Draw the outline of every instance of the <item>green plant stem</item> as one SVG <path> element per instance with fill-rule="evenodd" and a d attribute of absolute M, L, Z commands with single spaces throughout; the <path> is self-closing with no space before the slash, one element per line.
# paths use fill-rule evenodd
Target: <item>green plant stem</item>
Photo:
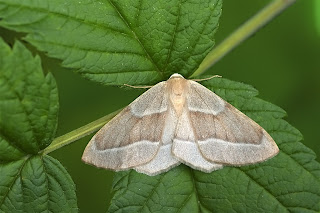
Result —
<path fill-rule="evenodd" d="M 98 130 L 110 120 L 117 114 L 122 110 L 120 109 L 92 122 L 81 127 L 66 134 L 56 138 L 53 141 L 47 148 L 40 152 L 43 154 L 47 154 L 58 149 L 75 141 L 92 133 Z"/>
<path fill-rule="evenodd" d="M 208 54 L 199 67 L 190 77 L 191 78 L 198 76 L 210 68 L 223 57 L 241 43 L 253 34 L 270 21 L 277 15 L 286 8 L 297 0 L 274 0 L 241 26 L 239 28 L 223 41 Z"/>

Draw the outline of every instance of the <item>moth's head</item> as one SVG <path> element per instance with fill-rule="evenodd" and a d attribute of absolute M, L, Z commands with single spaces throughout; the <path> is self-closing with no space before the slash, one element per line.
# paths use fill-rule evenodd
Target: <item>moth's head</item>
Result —
<path fill-rule="evenodd" d="M 176 73 L 171 75 L 167 82 L 167 86 L 170 92 L 170 96 L 174 96 L 175 99 L 181 97 L 179 98 L 184 98 L 184 94 L 186 90 L 187 84 L 187 80 L 180 74 Z"/>
<path fill-rule="evenodd" d="M 169 79 L 176 78 L 183 78 L 183 79 L 185 78 L 181 75 L 177 73 L 175 73 L 171 75 Z"/>

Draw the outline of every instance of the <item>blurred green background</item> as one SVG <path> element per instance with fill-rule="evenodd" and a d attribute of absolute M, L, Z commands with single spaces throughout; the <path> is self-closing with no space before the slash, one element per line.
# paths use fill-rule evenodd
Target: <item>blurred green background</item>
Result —
<path fill-rule="evenodd" d="M 252 85 L 260 91 L 260 97 L 281 107 L 286 110 L 288 114 L 287 121 L 300 130 L 306 139 L 302 142 L 315 151 L 320 157 L 320 142 L 316 134 L 320 127 L 320 36 L 320 0 L 299 0 L 292 6 L 253 36 L 238 47 L 214 66 L 207 74 L 218 74 L 229 79 L 246 83 Z M 60 67 L 60 62 L 41 55 L 44 69 L 52 72 L 56 78 L 60 97 L 60 106 L 58 135 L 62 135 L 118 109 L 127 105 L 143 92 L 142 90 L 132 90 L 113 87 L 105 87 L 85 80 L 71 71 Z M 113 173 L 108 171 L 99 169 L 83 164 L 80 159 L 84 148 L 92 136 L 91 135 L 50 154 L 60 160 L 70 173 L 77 187 L 78 204 L 81 212 L 105 212 L 111 197 L 110 191 Z M 228 35 L 270 1 L 242 0 L 225 0 L 219 29 L 216 35 L 216 43 L 220 42 Z M 0 34 L 10 43 L 21 36 L 0 28 Z"/>

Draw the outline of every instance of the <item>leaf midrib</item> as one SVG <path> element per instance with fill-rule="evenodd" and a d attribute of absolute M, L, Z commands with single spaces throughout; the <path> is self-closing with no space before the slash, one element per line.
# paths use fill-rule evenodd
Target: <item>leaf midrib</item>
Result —
<path fill-rule="evenodd" d="M 17 174 L 12 182 L 8 188 L 4 196 L 2 201 L 0 203 L 0 208 L 1 208 L 8 195 L 11 190 L 11 189 L 17 180 L 21 175 L 21 172 L 26 163 L 29 159 L 31 155 L 28 155 L 24 160 L 24 161 L 19 170 L 17 173 Z"/>
<path fill-rule="evenodd" d="M 211 15 L 209 15 L 207 19 L 204 23 L 202 30 L 201 28 L 201 33 L 198 34 L 203 35 L 203 31 L 205 30 L 208 23 L 211 17 Z M 193 48 L 190 48 L 192 49 L 192 53 L 194 53 L 195 49 L 196 48 L 194 48 L 197 44 L 199 44 L 199 39 L 200 41 L 201 36 L 197 36 L 199 37 L 195 40 L 197 41 L 194 41 L 192 46 Z M 217 0 L 215 5 L 213 11 L 215 11 L 217 6 L 220 5 L 217 3 L 221 0 Z M 211 39 L 213 42 L 213 46 L 211 46 L 211 49 L 214 48 L 215 43 L 214 40 L 215 39 Z M 193 75 L 196 70 L 193 70 L 193 71 L 189 76 Z M 217 23 L 215 29 L 216 30 L 218 26 L 218 25 Z M 184 63 L 184 68 L 186 64 L 187 63 Z"/>
<path fill-rule="evenodd" d="M 163 72 L 162 72 L 154 61 L 152 57 L 151 57 L 149 53 L 146 49 L 136 33 L 131 27 L 129 23 L 125 18 L 124 16 L 116 6 L 111 0 L 108 0 L 108 1 L 110 4 L 115 10 L 119 15 L 119 16 L 131 31 L 133 34 L 135 38 L 140 45 L 142 49 L 143 49 L 146 54 L 146 55 L 149 60 L 153 65 L 156 69 L 158 73 L 160 73 L 163 77 Z"/>
<path fill-rule="evenodd" d="M 190 173 L 191 177 L 193 186 L 193 191 L 195 194 L 197 202 L 198 200 L 197 204 L 199 212 L 200 212 L 201 208 L 200 206 L 201 202 L 200 198 L 196 185 L 195 181 L 196 181 L 195 179 L 194 170 L 190 168 L 187 169 L 191 172 Z M 202 204 L 202 207 L 208 210 L 209 211 L 206 207 Z M 191 195 L 190 196 L 191 198 Z"/>
<path fill-rule="evenodd" d="M 168 67 L 168 64 L 172 54 L 173 48 L 174 43 L 176 39 L 176 35 L 177 29 L 180 19 L 181 7 L 182 5 L 181 0 L 179 0 L 178 9 L 178 14 L 176 19 L 175 28 L 173 32 L 172 39 L 170 43 L 169 51 L 167 57 L 164 67 L 163 72 L 165 73 Z"/>
<path fill-rule="evenodd" d="M 48 210 L 49 208 L 49 193 L 50 191 L 49 186 L 49 182 L 47 174 L 48 174 L 45 165 L 43 158 L 45 156 L 40 156 L 40 158 L 43 168 L 45 174 L 46 188 L 47 191 L 46 196 L 46 206 Z"/>
<path fill-rule="evenodd" d="M 59 43 L 51 41 L 43 41 L 31 39 L 30 37 L 26 39 L 29 41 L 37 42 L 41 43 L 54 45 L 59 46 L 66 48 L 75 49 L 86 52 L 92 52 L 106 54 L 113 54 L 115 55 L 120 54 L 137 55 L 142 57 L 147 58 L 145 55 L 137 53 L 132 52 L 120 51 L 115 52 L 103 50 L 95 49 L 86 48 L 78 46 L 74 46 L 61 43 Z"/>
<path fill-rule="evenodd" d="M 145 200 L 141 206 L 140 210 L 137 212 L 144 212 L 142 211 L 144 207 L 148 208 L 149 211 L 149 209 L 148 205 L 146 205 L 147 203 L 151 198 L 156 191 L 156 190 L 161 183 L 163 178 L 165 177 L 165 175 L 161 175 L 161 176 L 158 181 L 157 183 L 153 188 L 149 196 Z"/>
<path fill-rule="evenodd" d="M 0 78 L 4 78 L 6 83 L 6 86 L 7 84 L 9 89 L 17 98 L 22 109 L 26 116 L 25 116 L 30 128 L 29 129 L 31 130 L 32 134 L 32 138 L 35 142 L 37 145 L 37 150 L 35 151 L 39 151 L 39 147 L 40 147 L 39 141 L 34 130 L 34 127 L 31 120 L 29 116 L 30 115 L 25 107 L 25 106 L 23 103 L 24 97 L 21 97 L 16 90 L 12 89 L 14 88 L 14 85 L 11 84 L 9 79 L 4 75 L 1 75 Z M 23 151 L 23 153 L 29 153 L 23 149 L 21 147 L 18 149 Z M 11 145 L 12 141 L 12 140 L 8 140 L 8 141 Z M 17 145 L 19 144 L 15 144 L 15 147 L 19 146 Z"/>

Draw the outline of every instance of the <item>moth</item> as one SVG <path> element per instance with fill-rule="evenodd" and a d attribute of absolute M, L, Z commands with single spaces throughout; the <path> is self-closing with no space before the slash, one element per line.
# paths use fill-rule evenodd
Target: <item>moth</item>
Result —
<path fill-rule="evenodd" d="M 174 74 L 166 81 L 160 82 L 145 92 L 125 108 L 95 134 L 86 147 L 82 157 L 83 162 L 99 167 L 118 171 L 132 169 L 150 176 L 157 175 L 183 163 L 194 169 L 208 173 L 220 169 L 225 165 L 240 166 L 264 161 L 276 155 L 280 151 L 270 135 L 260 126 L 244 114 L 211 91 L 195 81 L 185 79 L 181 74 Z"/>

